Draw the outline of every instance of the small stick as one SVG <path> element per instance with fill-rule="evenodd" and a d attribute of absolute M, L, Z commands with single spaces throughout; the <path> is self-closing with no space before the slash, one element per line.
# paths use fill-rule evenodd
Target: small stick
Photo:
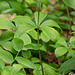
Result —
<path fill-rule="evenodd" d="M 70 32 L 72 32 L 71 25 L 72 27 L 71 18 L 70 20 L 70 15 L 69 10 L 67 5 L 66 8 L 69 21 L 70 28 Z"/>

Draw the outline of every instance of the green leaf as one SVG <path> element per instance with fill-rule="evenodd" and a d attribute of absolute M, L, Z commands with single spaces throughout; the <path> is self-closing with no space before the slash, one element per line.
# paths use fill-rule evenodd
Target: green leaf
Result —
<path fill-rule="evenodd" d="M 20 36 L 26 33 L 27 33 L 32 30 L 36 28 L 36 26 L 28 24 L 23 24 L 19 26 L 15 34 L 16 36 Z"/>
<path fill-rule="evenodd" d="M 41 70 L 41 65 L 37 63 L 37 64 L 34 65 L 37 67 L 37 70 Z"/>
<path fill-rule="evenodd" d="M 43 20 L 44 20 L 47 15 L 47 14 L 40 12 L 39 15 L 39 23 L 40 25 Z M 36 24 L 37 26 L 38 18 L 38 12 L 36 12 L 34 13 L 35 17 Z"/>
<path fill-rule="evenodd" d="M 3 11 L 2 10 L 1 14 L 11 14 L 15 12 L 15 10 L 13 9 L 7 9 Z"/>
<path fill-rule="evenodd" d="M 21 39 L 23 40 L 24 44 L 24 45 L 31 44 L 31 39 L 28 34 L 24 33 L 26 34 L 21 35 L 20 38 Z"/>
<path fill-rule="evenodd" d="M 1 75 L 2 69 L 0 66 L 0 75 Z"/>
<path fill-rule="evenodd" d="M 72 58 L 68 60 L 61 65 L 59 69 L 59 72 L 63 72 L 61 73 L 71 70 L 75 70 L 75 58 Z"/>
<path fill-rule="evenodd" d="M 16 52 L 14 48 L 12 46 L 12 42 L 7 42 L 9 41 L 2 43 L 1 45 L 7 50 L 15 54 L 16 54 Z"/>
<path fill-rule="evenodd" d="M 46 69 L 44 68 L 49 68 L 53 70 L 57 71 L 57 69 L 45 63 L 43 63 L 43 68 Z"/>
<path fill-rule="evenodd" d="M 40 36 L 40 38 L 45 42 L 47 42 L 51 39 L 49 38 L 42 32 Z"/>
<path fill-rule="evenodd" d="M 23 39 L 24 45 L 31 44 L 31 39 L 28 34 L 25 33 L 19 36 L 18 34 L 15 34 L 14 38 L 20 38 L 22 41 Z"/>
<path fill-rule="evenodd" d="M 32 49 L 37 50 L 41 48 L 42 46 L 43 45 L 34 44 L 31 44 L 23 46 L 28 49 Z"/>
<path fill-rule="evenodd" d="M 58 18 L 62 20 L 64 21 L 68 21 L 68 16 L 62 16 Z M 71 20 L 72 20 L 72 19 L 71 18 Z"/>
<path fill-rule="evenodd" d="M 75 26 L 73 26 L 71 27 L 74 32 L 75 30 Z"/>
<path fill-rule="evenodd" d="M 45 26 L 47 27 L 41 27 L 41 29 L 44 35 L 49 39 L 53 41 L 57 41 L 59 38 L 59 33 L 53 28 L 49 27 Z"/>
<path fill-rule="evenodd" d="M 43 64 L 44 72 L 46 72 L 46 74 L 51 75 L 57 75 L 55 71 L 54 72 L 54 68 L 44 63 Z"/>
<path fill-rule="evenodd" d="M 19 64 L 15 64 L 12 66 L 6 66 L 1 73 L 1 75 L 26 75 L 25 72 L 24 72 L 21 70 L 19 70 L 23 68 L 23 65 Z"/>
<path fill-rule="evenodd" d="M 0 37 L 0 43 L 5 43 L 5 41 L 11 40 L 14 36 L 14 34 L 13 33 L 9 31 L 6 31 L 2 33 Z"/>
<path fill-rule="evenodd" d="M 74 48 L 75 48 L 75 36 L 72 36 L 70 39 L 69 43 L 70 43 L 69 47 Z"/>
<path fill-rule="evenodd" d="M 30 4 L 34 3 L 34 0 L 26 0 L 26 2 Z"/>
<path fill-rule="evenodd" d="M 69 42 L 71 43 L 75 42 L 75 36 L 73 36 L 71 37 Z"/>
<path fill-rule="evenodd" d="M 75 11 L 72 11 L 70 14 L 73 16 L 75 16 Z"/>
<path fill-rule="evenodd" d="M 29 50 L 25 51 L 22 51 L 22 56 L 28 58 L 32 57 L 31 56 L 31 51 Z"/>
<path fill-rule="evenodd" d="M 23 65 L 19 64 L 14 64 L 11 69 L 13 69 L 11 71 L 11 75 L 15 75 L 22 67 L 23 69 Z"/>
<path fill-rule="evenodd" d="M 0 58 L 0 68 L 3 69 L 4 69 L 5 65 L 4 61 Z"/>
<path fill-rule="evenodd" d="M 22 70 L 18 71 L 15 75 L 25 75 L 27 74 L 23 71 Z"/>
<path fill-rule="evenodd" d="M 35 65 L 36 64 L 34 64 L 28 59 L 21 57 L 17 57 L 16 60 L 23 65 L 29 68 L 33 69 L 37 69 Z"/>
<path fill-rule="evenodd" d="M 40 44 L 39 45 L 37 44 L 32 44 L 34 43 L 26 45 L 23 47 L 27 49 L 40 50 L 38 49 L 45 51 L 45 48 L 41 48 L 44 46 Z"/>
<path fill-rule="evenodd" d="M 55 21 L 51 20 L 47 20 L 43 22 L 40 26 L 40 27 L 47 26 L 52 27 L 56 27 L 60 29 L 61 29 L 57 23 Z"/>
<path fill-rule="evenodd" d="M 30 35 L 31 35 L 33 39 L 37 40 L 37 32 L 34 30 L 32 30 L 27 33 Z"/>
<path fill-rule="evenodd" d="M 10 8 L 9 4 L 5 1 L 2 1 L 0 0 L 0 12 L 4 11 L 5 10 Z"/>
<path fill-rule="evenodd" d="M 15 1 L 11 0 L 13 1 L 8 1 L 10 4 L 12 9 L 13 8 L 17 14 L 21 14 L 22 12 L 22 8 L 20 3 L 16 1 Z"/>
<path fill-rule="evenodd" d="M 44 69 L 44 71 L 49 75 L 57 75 L 55 71 L 49 68 Z"/>
<path fill-rule="evenodd" d="M 0 29 L 16 29 L 14 25 L 7 19 L 6 18 L 0 17 Z"/>
<path fill-rule="evenodd" d="M 66 41 L 62 38 L 60 38 L 56 43 L 56 44 L 60 44 L 59 45 L 67 47 L 67 45 Z"/>
<path fill-rule="evenodd" d="M 12 47 L 17 51 L 23 50 L 22 49 L 24 45 L 23 41 L 22 40 L 18 38 L 14 38 L 12 41 Z"/>
<path fill-rule="evenodd" d="M 54 14 L 48 14 L 48 18 L 53 20 L 60 21 L 55 19 L 57 19 L 57 16 Z"/>
<path fill-rule="evenodd" d="M 1 75 L 11 75 L 10 72 L 11 71 L 7 68 L 5 68 L 1 73 Z"/>
<path fill-rule="evenodd" d="M 74 9 L 75 9 L 75 0 L 63 0 L 64 3 L 68 6 Z"/>
<path fill-rule="evenodd" d="M 70 30 L 70 28 L 69 24 L 64 23 L 60 23 L 59 25 L 62 29 L 69 30 Z"/>
<path fill-rule="evenodd" d="M 8 53 L 10 52 L 3 50 L 0 46 L 0 58 L 1 58 L 7 62 L 8 63 L 12 63 L 13 59 L 13 55 L 12 57 L 11 53 Z"/>
<path fill-rule="evenodd" d="M 26 7 L 25 11 L 29 14 L 27 15 L 32 15 L 33 13 L 31 9 L 27 9 Z"/>
<path fill-rule="evenodd" d="M 40 63 L 40 59 L 36 58 L 37 57 L 33 57 L 32 59 L 31 57 L 31 61 L 34 63 Z"/>
<path fill-rule="evenodd" d="M 62 47 L 58 47 L 57 49 L 56 47 L 55 53 L 56 57 L 59 57 L 65 54 L 65 52 L 66 54 L 68 50 L 66 49 L 68 48 Z"/>
<path fill-rule="evenodd" d="M 46 47 L 43 45 L 40 49 L 40 50 L 45 51 L 46 51 Z"/>
<path fill-rule="evenodd" d="M 33 73 L 35 75 L 42 75 L 42 71 L 40 70 L 34 70 Z"/>
<path fill-rule="evenodd" d="M 71 19 L 73 20 L 73 24 L 75 24 L 75 17 Z"/>
<path fill-rule="evenodd" d="M 17 22 L 15 23 L 19 23 L 17 26 L 16 24 L 17 28 L 19 25 L 20 23 L 20 25 L 25 24 L 25 25 L 30 24 L 28 25 L 36 26 L 34 22 L 32 21 L 31 17 L 27 16 L 17 16 L 11 21 Z"/>
<path fill-rule="evenodd" d="M 71 56 L 72 58 L 75 53 L 75 50 L 69 50 L 69 52 L 68 52 Z"/>
<path fill-rule="evenodd" d="M 63 15 L 63 11 L 57 11 L 54 13 L 58 16 L 59 16 Z"/>

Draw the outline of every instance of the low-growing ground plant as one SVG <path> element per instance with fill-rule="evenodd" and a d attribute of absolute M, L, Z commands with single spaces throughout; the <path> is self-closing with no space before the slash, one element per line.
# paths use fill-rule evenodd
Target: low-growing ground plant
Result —
<path fill-rule="evenodd" d="M 38 5 L 37 6 L 37 10 L 38 11 L 34 12 L 32 17 L 28 15 L 28 16 L 17 15 L 14 19 L 11 20 L 11 21 L 5 18 L 0 17 L 0 30 L 7 29 L 6 31 L 2 32 L 2 34 L 0 36 L 0 75 L 39 75 L 61 75 L 74 74 L 73 72 L 75 69 L 75 36 L 70 35 L 72 36 L 71 37 L 69 41 L 64 38 L 65 37 L 60 37 L 60 33 L 61 35 L 63 32 L 61 28 L 55 21 L 50 19 L 48 14 L 44 13 L 41 12 L 41 0 L 37 0 Z M 45 57 L 45 54 L 43 54 L 50 51 L 51 53 L 51 51 L 55 54 L 56 58 L 57 61 L 51 64 L 46 63 L 43 58 Z M 71 7 L 74 8 L 75 8 L 75 7 L 68 2 L 66 2 L 71 0 L 63 0 L 66 5 Z M 74 35 L 75 31 L 75 26 L 69 26 L 71 31 L 71 34 L 73 33 Z M 68 18 L 70 19 L 69 15 L 68 13 Z M 72 20 L 69 20 L 69 24 L 71 21 Z M 62 14 L 61 12 L 60 16 Z M 74 32 L 72 32 L 73 29 Z M 73 3 L 73 0 L 72 1 Z M 71 29 L 72 27 L 72 30 Z"/>

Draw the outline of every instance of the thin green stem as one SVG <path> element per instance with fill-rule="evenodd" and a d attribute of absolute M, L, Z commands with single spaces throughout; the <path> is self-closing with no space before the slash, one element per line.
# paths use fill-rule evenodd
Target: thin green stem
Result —
<path fill-rule="evenodd" d="M 41 0 L 38 0 L 38 6 L 37 4 L 38 11 L 38 15 L 37 28 L 37 41 L 39 45 L 39 18 L 41 7 Z M 42 63 L 40 50 L 39 51 L 39 55 L 41 67 L 42 71 L 42 75 L 44 75 L 44 72 Z"/>
<path fill-rule="evenodd" d="M 19 50 L 15 57 L 15 60 L 17 56 L 18 56 L 20 52 Z"/>
<path fill-rule="evenodd" d="M 22 6 L 22 11 L 23 9 L 22 14 L 23 16 L 25 13 L 25 3 L 24 5 L 25 1 L 26 0 L 22 0 L 22 4 L 21 2 Z"/>
<path fill-rule="evenodd" d="M 38 2 L 37 7 L 39 13 L 41 9 L 41 0 L 38 0 Z"/>
<path fill-rule="evenodd" d="M 15 57 L 12 63 L 10 64 L 12 65 L 16 59 L 17 55 L 18 56 L 20 52 L 19 50 Z"/>

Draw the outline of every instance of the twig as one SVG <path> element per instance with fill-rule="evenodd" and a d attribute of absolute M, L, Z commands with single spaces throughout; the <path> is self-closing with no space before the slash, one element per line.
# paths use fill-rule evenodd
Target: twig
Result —
<path fill-rule="evenodd" d="M 72 32 L 71 25 L 72 27 L 71 18 L 70 20 L 70 15 L 69 10 L 67 5 L 66 8 L 69 21 L 70 28 L 70 32 Z"/>

